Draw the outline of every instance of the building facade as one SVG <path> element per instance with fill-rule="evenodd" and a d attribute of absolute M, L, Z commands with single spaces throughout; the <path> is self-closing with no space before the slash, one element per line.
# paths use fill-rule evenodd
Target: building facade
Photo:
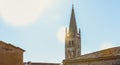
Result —
<path fill-rule="evenodd" d="M 63 65 L 120 65 L 120 47 L 117 47 L 106 49 L 99 51 L 83 55 L 81 55 L 81 35 L 80 28 L 78 33 L 77 28 L 75 17 L 74 9 L 72 6 L 72 12 L 70 22 L 69 28 L 68 32 L 66 27 L 65 45 L 65 59 L 63 61 Z"/>
<path fill-rule="evenodd" d="M 0 41 L 0 65 L 23 65 L 23 54 L 24 50 L 18 47 L 11 45 L 13 44 L 8 44 L 2 41 Z"/>

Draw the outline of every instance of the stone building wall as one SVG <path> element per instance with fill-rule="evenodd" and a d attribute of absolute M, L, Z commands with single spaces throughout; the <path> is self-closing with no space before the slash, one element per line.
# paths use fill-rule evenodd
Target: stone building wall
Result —
<path fill-rule="evenodd" d="M 91 59 L 93 58 L 89 59 L 84 59 L 70 60 L 65 60 L 64 65 L 120 65 L 120 56 L 112 56 L 114 57 L 109 57 L 97 58 Z"/>
<path fill-rule="evenodd" d="M 67 59 L 63 60 L 63 64 L 66 65 L 120 65 L 120 47 L 115 47 L 111 48 L 103 50 L 96 52 L 91 53 L 83 55 L 77 58 L 71 59 Z"/>
<path fill-rule="evenodd" d="M 79 59 L 79 58 L 83 59 L 88 58 L 96 58 L 109 56 L 115 56 L 120 55 L 120 47 L 112 47 L 114 48 L 110 48 L 102 50 L 95 52 L 83 55 L 77 58 Z"/>
<path fill-rule="evenodd" d="M 82 62 L 77 62 L 75 63 L 73 62 L 65 64 L 63 65 L 120 65 L 120 59 L 114 59 L 110 60 L 104 60 L 96 61 L 92 61 L 88 62 L 90 61 Z"/>
<path fill-rule="evenodd" d="M 5 42 L 0 41 L 0 65 L 23 65 L 23 54 L 24 50 L 20 49 L 22 48 L 16 47 L 10 44 L 6 44 Z"/>
<path fill-rule="evenodd" d="M 119 61 L 120 63 L 120 59 L 116 59 L 118 60 L 112 60 L 104 61 L 106 60 L 101 61 L 89 62 L 84 62 L 73 64 L 74 65 L 118 65 L 119 64 L 120 65 Z"/>

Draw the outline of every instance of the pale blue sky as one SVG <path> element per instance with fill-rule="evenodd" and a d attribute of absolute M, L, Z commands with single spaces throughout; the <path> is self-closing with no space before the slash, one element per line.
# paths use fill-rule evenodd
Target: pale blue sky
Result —
<path fill-rule="evenodd" d="M 69 25 L 71 12 L 72 4 L 73 2 L 74 6 L 77 24 L 79 29 L 79 27 L 81 28 L 82 46 L 82 54 L 84 54 L 97 51 L 104 48 L 111 47 L 120 46 L 120 4 L 120 0 L 72 0 L 54 0 L 48 1 L 46 0 L 47 3 L 44 3 L 47 5 L 42 5 L 42 7 L 37 9 L 37 6 L 35 11 L 35 7 L 31 7 L 27 6 L 25 7 L 31 8 L 26 12 L 32 13 L 28 15 L 31 16 L 29 15 L 34 15 L 32 19 L 31 18 L 27 20 L 21 17 L 20 19 L 19 17 L 21 16 L 26 17 L 28 16 L 25 11 L 28 9 L 19 11 L 23 14 L 18 14 L 16 8 L 15 10 L 11 10 L 15 8 L 14 7 L 10 9 L 6 8 L 10 5 L 7 6 L 7 4 L 3 6 L 0 7 L 0 40 L 10 43 L 16 46 L 18 46 L 26 50 L 26 51 L 24 54 L 24 61 L 41 62 L 62 62 L 62 59 L 63 61 L 65 55 L 64 50 L 64 43 L 58 40 L 57 34 L 58 30 L 62 27 L 68 27 Z M 32 20 L 32 22 L 31 24 L 27 23 L 27 24 L 22 23 L 22 24 L 19 22 L 24 21 L 24 20 L 29 22 L 29 20 Z M 37 12 L 38 9 L 41 9 L 40 12 L 34 14 L 33 12 Z M 35 0 L 27 0 L 30 5 L 29 1 L 33 1 L 34 2 Z M 13 23 L 18 22 L 22 25 L 16 24 Z M 10 3 L 11 4 L 15 3 L 14 0 Z M 40 3 L 36 0 L 35 4 L 38 3 Z M 3 3 L 8 3 L 7 0 Z M 43 1 L 42 0 L 39 2 L 41 3 Z M 11 15 L 8 16 L 9 12 Z M 22 4 L 23 2 L 22 2 L 18 4 Z M 27 5 L 28 4 L 24 2 L 25 5 L 26 4 Z M 4 10 L 4 9 L 8 9 L 9 10 Z M 29 10 L 33 10 L 34 11 L 29 11 Z M 9 21 L 13 21 L 14 22 L 9 22 Z M 36 17 L 35 19 L 34 17 L 35 15 Z M 46 8 L 43 7 L 46 6 Z M 20 0 L 23 1 L 25 0 Z"/>

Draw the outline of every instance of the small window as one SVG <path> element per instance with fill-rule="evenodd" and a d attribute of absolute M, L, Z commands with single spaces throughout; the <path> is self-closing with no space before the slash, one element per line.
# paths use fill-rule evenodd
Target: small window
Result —
<path fill-rule="evenodd" d="M 74 43 L 73 39 L 72 41 L 68 41 L 70 42 L 68 43 L 70 47 L 75 46 Z"/>
<path fill-rule="evenodd" d="M 69 40 L 69 45 L 67 46 L 71 46 L 71 42 Z"/>
<path fill-rule="evenodd" d="M 72 42 L 72 46 L 74 46 L 74 41 L 72 39 L 71 44 Z"/>

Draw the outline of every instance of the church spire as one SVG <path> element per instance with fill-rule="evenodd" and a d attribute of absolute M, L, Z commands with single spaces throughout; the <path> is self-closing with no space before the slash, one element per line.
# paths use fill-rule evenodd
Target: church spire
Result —
<path fill-rule="evenodd" d="M 69 30 L 68 32 L 66 28 L 65 44 L 65 59 L 77 58 L 78 57 L 81 55 L 81 42 L 80 31 L 80 29 L 78 34 L 76 22 L 74 8 L 72 4 L 72 10 L 71 17 L 70 21 Z"/>
<path fill-rule="evenodd" d="M 75 17 L 74 6 L 72 4 L 72 10 L 71 17 L 70 21 L 69 30 L 70 35 L 75 36 L 75 35 L 77 32 L 76 20 Z"/>

